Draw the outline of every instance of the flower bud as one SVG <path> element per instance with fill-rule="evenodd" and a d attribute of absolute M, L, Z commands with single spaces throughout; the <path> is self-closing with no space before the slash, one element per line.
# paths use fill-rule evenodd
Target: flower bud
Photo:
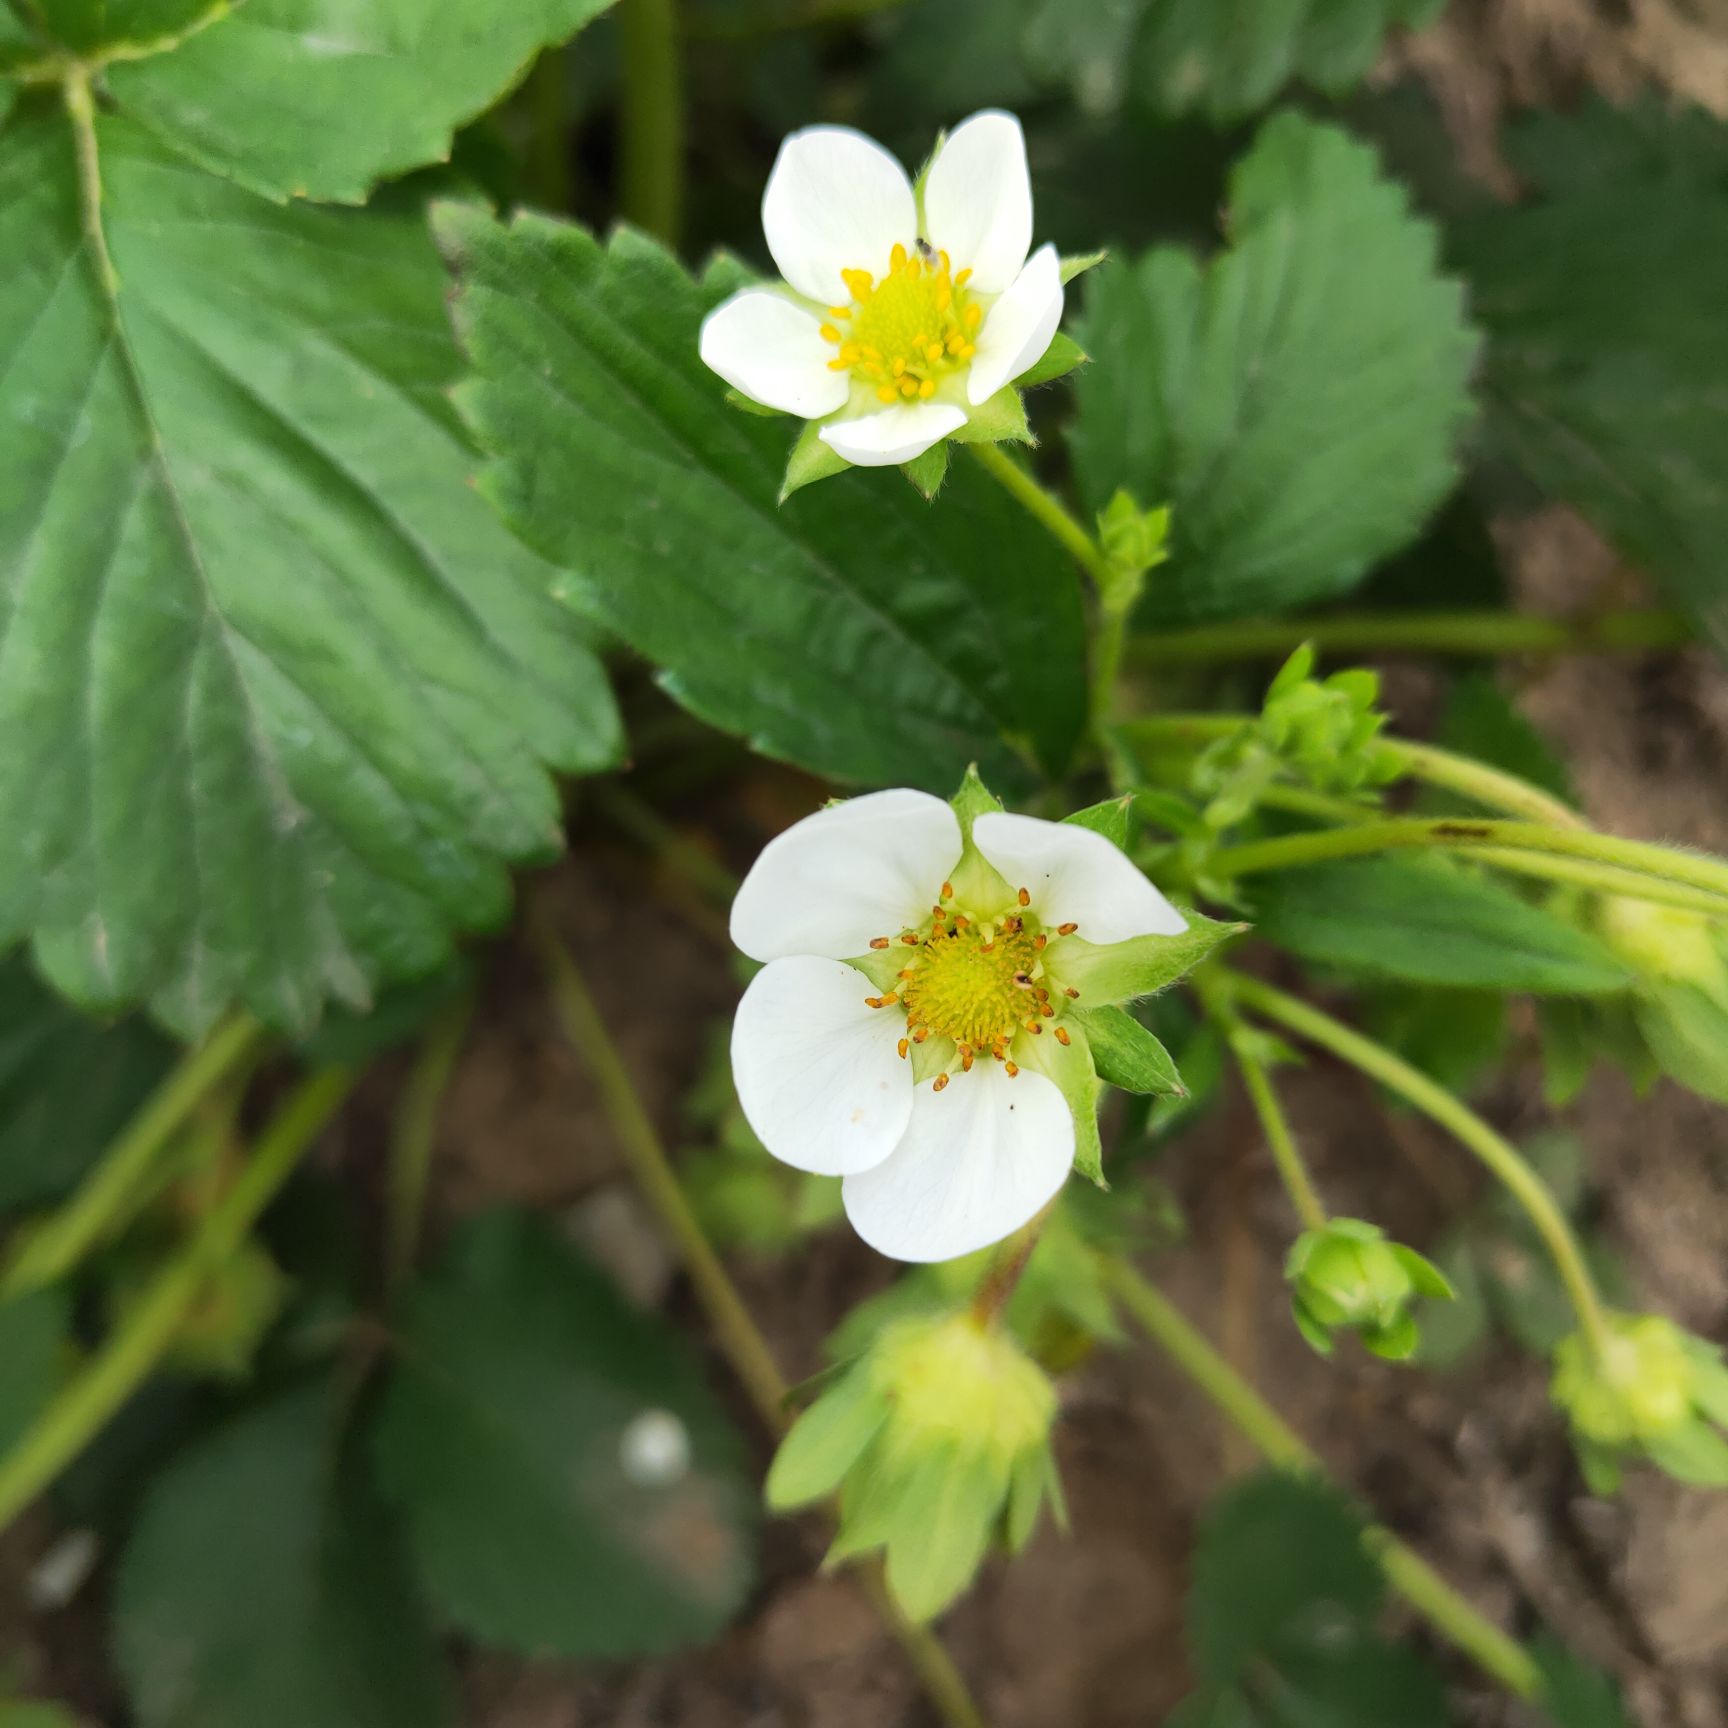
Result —
<path fill-rule="evenodd" d="M 1434 1265 L 1411 1249 L 1387 1239 L 1378 1227 L 1359 1219 L 1339 1218 L 1298 1238 L 1287 1257 L 1286 1278 L 1292 1289 L 1294 1318 L 1305 1339 L 1321 1355 L 1330 1355 L 1336 1330 L 1355 1331 L 1367 1349 L 1389 1360 L 1408 1359 L 1418 1344 L 1418 1329 L 1410 1309 L 1418 1297 L 1451 1299 L 1452 1287 Z"/>
<path fill-rule="evenodd" d="M 1603 940 L 1629 965 L 1653 982 L 1691 985 L 1718 993 L 1728 986 L 1728 969 L 1716 941 L 1712 921 L 1697 913 L 1625 897 L 1605 897 L 1596 915 Z"/>
<path fill-rule="evenodd" d="M 1606 1342 L 1598 1349 L 1585 1331 L 1572 1334 L 1557 1347 L 1551 1395 L 1568 1415 L 1587 1479 L 1596 1491 L 1608 1492 L 1618 1485 L 1621 1463 L 1629 1458 L 1645 1458 L 1679 1480 L 1709 1485 L 1728 1485 L 1728 1440 L 1719 1430 L 1728 1425 L 1728 1372 L 1717 1349 L 1661 1316 L 1610 1314 L 1605 1317 Z"/>
<path fill-rule="evenodd" d="M 887 1585 L 901 1607 L 916 1620 L 928 1619 L 959 1596 L 998 1535 L 1015 1551 L 1029 1539 L 1046 1496 L 1063 1517 L 1050 1437 L 1057 1402 L 1053 1385 L 1008 1335 L 968 1314 L 903 1320 L 890 1326 L 826 1388 L 797 1421 L 775 1456 L 767 1481 L 767 1503 L 778 1511 L 806 1505 L 839 1490 L 840 1527 L 828 1557 L 831 1564 L 871 1551 L 885 1550 Z"/>

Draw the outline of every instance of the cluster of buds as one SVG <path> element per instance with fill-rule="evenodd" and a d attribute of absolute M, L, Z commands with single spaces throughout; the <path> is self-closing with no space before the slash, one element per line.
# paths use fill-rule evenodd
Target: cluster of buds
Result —
<path fill-rule="evenodd" d="M 1321 1355 L 1331 1355 L 1337 1331 L 1353 1331 L 1369 1351 L 1387 1360 L 1408 1360 L 1419 1343 L 1419 1330 L 1411 1308 L 1419 1298 L 1449 1300 L 1455 1295 L 1450 1284 L 1432 1263 L 1409 1247 L 1387 1239 L 1380 1228 L 1363 1220 L 1335 1217 L 1322 1228 L 1303 1233 L 1291 1248 L 1286 1265 L 1295 1322 L 1307 1342 Z"/>
<path fill-rule="evenodd" d="M 1605 1337 L 1599 1341 L 1580 1331 L 1563 1340 L 1556 1352 L 1551 1395 L 1568 1416 L 1585 1479 L 1595 1493 L 1611 1493 L 1618 1487 L 1625 1462 L 1644 1458 L 1681 1482 L 1728 1487 L 1728 1372 L 1719 1350 L 1660 1316 L 1612 1314 L 1605 1316 Z"/>
<path fill-rule="evenodd" d="M 1066 1517 L 1050 1441 L 1057 1400 L 1052 1383 L 1005 1331 L 964 1312 L 939 1318 L 912 1318 L 886 1326 L 866 1352 L 846 1366 L 799 1418 L 775 1456 L 767 1481 L 767 1501 L 774 1510 L 792 1510 L 838 1493 L 839 1527 L 827 1564 L 882 1551 L 888 1588 L 903 1610 L 916 1621 L 931 1619 L 965 1590 L 989 1550 L 999 1542 L 1013 1553 L 1025 1546 L 1047 1498 L 1061 1523 Z"/>

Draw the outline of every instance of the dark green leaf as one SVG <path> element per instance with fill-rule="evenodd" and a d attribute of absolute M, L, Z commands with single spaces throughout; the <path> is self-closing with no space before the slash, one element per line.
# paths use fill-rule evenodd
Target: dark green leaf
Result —
<path fill-rule="evenodd" d="M 515 84 L 542 47 L 570 35 L 610 4 L 610 0 L 444 0 L 395 6 L 330 5 L 330 0 L 246 0 L 169 52 L 115 63 L 105 74 L 112 95 L 156 134 L 191 159 L 270 197 L 362 202 L 376 180 L 449 157 L 453 132 Z M 90 0 L 62 1 L 63 10 L 89 10 Z M 154 0 L 155 10 L 187 5 L 189 0 Z"/>
<path fill-rule="evenodd" d="M 173 1047 L 137 1020 L 104 1029 L 67 1007 L 35 980 L 22 956 L 0 961 L 0 1211 L 36 1206 L 62 1197 L 79 1180 L 167 1070 Z"/>
<path fill-rule="evenodd" d="M 1186 1096 L 1186 1090 L 1171 1056 L 1160 1041 L 1125 1010 L 1115 1006 L 1076 1012 L 1074 1016 L 1086 1033 L 1098 1079 L 1132 1093 Z"/>
<path fill-rule="evenodd" d="M 659 1650 L 713 1634 L 737 1606 L 750 1580 L 754 1489 L 740 1471 L 739 1440 L 703 1385 L 696 1359 L 672 1329 L 632 1308 L 541 1220 L 496 1212 L 465 1227 L 440 1270 L 410 1293 L 403 1320 L 401 1361 L 381 1414 L 375 1449 L 384 1485 L 403 1512 L 423 1576 L 443 1609 L 462 1629 L 510 1649 L 576 1656 L 621 1656 Z M 659 1470 L 636 1452 L 659 1434 L 688 1444 L 688 1457 Z"/>
<path fill-rule="evenodd" d="M 218 0 L 22 0 L 0 10 L 0 69 L 20 61 L 40 61 L 60 47 L 93 59 L 124 44 L 130 49 L 157 44 L 171 46 L 176 38 L 195 29 L 227 8 Z"/>
<path fill-rule="evenodd" d="M 1508 1002 L 1500 990 L 1416 989 L 1390 984 L 1367 993 L 1362 1005 L 1369 1032 L 1459 1097 L 1471 1094 L 1493 1068 L 1508 1045 Z"/>
<path fill-rule="evenodd" d="M 1255 885 L 1256 922 L 1259 933 L 1305 959 L 1339 965 L 1369 976 L 1456 987 L 1577 995 L 1624 991 L 1630 979 L 1620 961 L 1592 936 L 1535 905 L 1493 879 L 1437 858 L 1383 857 L 1329 863 L 1278 873 Z"/>
<path fill-rule="evenodd" d="M 559 809 L 547 766 L 590 771 L 617 755 L 617 721 L 597 663 L 569 616 L 545 597 L 550 572 L 506 535 L 466 483 L 472 462 L 441 396 L 454 368 L 437 259 L 416 217 L 280 208 L 196 169 L 126 118 L 99 115 L 89 139 L 102 175 L 102 225 L 120 287 L 88 236 L 72 130 L 55 107 L 25 104 L 0 141 L 0 629 L 0 832 L 0 943 L 33 932 L 39 961 L 58 988 L 90 1005 L 147 1000 L 171 1025 L 196 1031 L 237 997 L 277 1026 L 306 1028 L 327 996 L 363 1003 L 376 979 L 429 973 L 449 957 L 452 930 L 496 923 L 509 904 L 507 861 L 551 854 L 560 839 Z"/>
<path fill-rule="evenodd" d="M 1545 491 L 1578 507 L 1630 558 L 1648 568 L 1701 622 L 1720 647 L 1728 647 L 1728 595 L 1720 553 L 1728 526 L 1728 321 L 1721 316 L 1722 259 L 1728 256 L 1728 127 L 1693 112 L 1669 116 L 1653 100 L 1624 114 L 1597 102 L 1569 119 L 1550 117 L 1514 144 L 1514 154 L 1538 187 L 1532 202 L 1475 216 L 1455 230 L 1456 253 L 1472 278 L 1474 307 L 1489 335 L 1483 394 L 1489 448 L 1526 471 Z"/>
<path fill-rule="evenodd" d="M 67 1291 L 51 1286 L 0 1303 L 0 1456 L 10 1449 L 41 1413 L 59 1384 L 70 1344 L 71 1307 Z"/>
<path fill-rule="evenodd" d="M 362 1453 L 342 1438 L 343 1393 L 335 1382 L 310 1385 L 251 1410 L 179 1456 L 149 1490 L 120 1567 L 115 1614 L 115 1655 L 141 1728 L 434 1728 L 451 1720 L 451 1697 L 434 1633 L 410 1577 L 396 1533 L 368 1478 Z"/>
<path fill-rule="evenodd" d="M 1584 1662 L 1547 1633 L 1534 1640 L 1533 1651 L 1542 1669 L 1546 1688 L 1542 1705 L 1554 1728 L 1633 1728 L 1615 1681 Z"/>
<path fill-rule="evenodd" d="M 1287 85 L 1298 80 L 1328 95 L 1338 95 L 1363 78 L 1378 58 L 1385 37 L 1395 27 L 1419 28 L 1436 14 L 1445 0 L 1275 0 L 1250 7 L 1233 7 L 1210 0 L 1140 0 L 1146 19 L 1139 33 L 1130 74 L 1131 90 L 1167 116 L 1200 112 L 1216 124 L 1239 119 L 1268 104 Z M 1066 18 L 1071 0 L 1045 0 L 1047 13 Z"/>
<path fill-rule="evenodd" d="M 1453 444 L 1470 410 L 1465 385 L 1475 347 L 1458 285 L 1436 274 L 1434 230 L 1409 214 L 1400 188 L 1382 178 L 1372 151 L 1336 130 L 1287 114 L 1268 123 L 1231 179 L 1230 247 L 1205 266 L 1186 250 L 1164 248 L 1092 278 L 1080 339 L 1094 360 L 1079 376 L 1073 445 L 1083 491 L 1096 510 L 1118 489 L 1172 505 L 1172 558 L 1149 589 L 1142 615 L 1161 622 L 1286 608 L 1348 591 L 1372 564 L 1410 540 L 1453 483 Z"/>
<path fill-rule="evenodd" d="M 624 230 L 604 248 L 581 229 L 526 215 L 505 229 L 474 208 L 443 206 L 438 230 L 458 272 L 457 320 L 477 372 L 458 400 L 484 444 L 497 454 L 482 483 L 508 520 L 541 552 L 564 566 L 569 601 L 644 652 L 678 700 L 712 724 L 747 735 L 756 747 L 846 780 L 921 785 L 946 792 L 973 759 L 992 780 L 1025 781 L 1024 766 L 1003 735 L 1027 738 L 1048 767 L 1060 766 L 1078 737 L 1085 711 L 1078 589 L 1060 554 L 966 458 L 955 459 L 937 508 L 928 507 L 896 472 L 852 470 L 776 503 L 789 439 L 784 425 L 735 414 L 696 354 L 699 322 L 727 282 L 694 283 L 656 243 Z"/>

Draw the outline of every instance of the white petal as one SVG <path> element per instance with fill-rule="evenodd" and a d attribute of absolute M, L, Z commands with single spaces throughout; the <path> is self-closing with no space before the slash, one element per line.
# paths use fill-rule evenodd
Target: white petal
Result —
<path fill-rule="evenodd" d="M 832 422 L 819 428 L 819 437 L 847 461 L 865 467 L 896 465 L 913 459 L 965 424 L 968 417 L 962 408 L 950 403 L 923 402 L 887 407 L 858 418 Z"/>
<path fill-rule="evenodd" d="M 918 234 L 914 191 L 900 163 L 873 139 L 847 127 L 816 126 L 789 135 L 783 142 L 763 195 L 763 224 L 768 247 L 783 277 L 799 292 L 824 304 L 846 305 L 852 298 L 839 273 L 846 268 L 861 268 L 882 276 L 896 242 L 911 248 Z"/>
<path fill-rule="evenodd" d="M 1033 231 L 1032 193 L 1023 133 L 1018 119 L 1004 111 L 988 110 L 968 118 L 944 141 L 923 185 L 926 236 L 935 248 L 947 251 L 954 270 L 972 269 L 974 286 L 987 293 L 1001 293 L 1017 277 L 1026 259 Z"/>
<path fill-rule="evenodd" d="M 1031 367 L 1046 352 L 1061 321 L 1064 303 L 1059 257 L 1053 245 L 1040 247 L 1011 285 L 991 307 L 977 338 L 977 348 L 968 379 L 968 397 L 975 407 Z"/>
<path fill-rule="evenodd" d="M 909 1062 L 897 1056 L 897 1041 L 906 1034 L 904 1016 L 893 1009 L 872 1010 L 864 1004 L 874 987 L 862 973 L 838 961 L 802 956 L 774 961 L 754 978 L 740 1003 L 734 1023 L 731 1052 L 737 1094 L 748 1121 L 769 1152 L 792 1167 L 822 1175 L 846 1175 L 870 1169 L 890 1154 L 905 1133 L 914 1091 Z"/>
<path fill-rule="evenodd" d="M 1143 935 L 1177 935 L 1188 929 L 1184 918 L 1118 847 L 1100 833 L 1075 824 L 1051 822 L 1016 814 L 986 813 L 974 821 L 973 838 L 979 850 L 1013 887 L 1029 889 L 1032 908 L 1046 925 L 1076 922 L 1081 936 L 1092 943 L 1108 944 Z"/>
<path fill-rule="evenodd" d="M 872 938 L 895 935 L 926 917 L 963 849 L 958 822 L 947 802 L 920 791 L 900 788 L 865 795 L 816 812 L 780 834 L 761 853 L 734 898 L 730 924 L 732 942 L 745 953 L 762 962 L 792 955 L 823 955 L 836 960 L 865 953 Z"/>
<path fill-rule="evenodd" d="M 998 1241 L 1032 1218 L 1062 1185 L 1071 1167 L 1074 1150 L 1073 1120 L 1063 1095 L 1049 1079 L 1026 1068 L 1013 1078 L 991 1060 L 955 1077 L 941 1094 L 919 1086 L 904 1138 L 886 1160 L 864 1173 L 847 1177 L 842 1189 L 844 1208 L 858 1234 L 881 1253 L 903 1261 L 932 1262 L 956 1258 Z"/>
<path fill-rule="evenodd" d="M 850 376 L 828 368 L 837 351 L 821 338 L 819 319 L 775 289 L 748 288 L 732 295 L 706 317 L 700 329 L 699 354 L 704 363 L 737 389 L 758 403 L 809 419 L 822 418 L 843 406 L 849 396 Z"/>

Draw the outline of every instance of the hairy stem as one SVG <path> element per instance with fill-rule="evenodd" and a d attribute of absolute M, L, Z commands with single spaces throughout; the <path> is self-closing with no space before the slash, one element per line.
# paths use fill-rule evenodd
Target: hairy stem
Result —
<path fill-rule="evenodd" d="M 992 1324 L 1000 1318 L 1036 1248 L 1044 1228 L 1059 1200 L 1053 1198 L 1030 1220 L 998 1245 L 979 1282 L 971 1306 L 971 1314 L 981 1325 Z"/>
<path fill-rule="evenodd" d="M 1245 974 L 1227 974 L 1231 995 L 1237 1003 L 1328 1051 L 1385 1086 L 1441 1126 L 1467 1147 L 1518 1200 L 1548 1249 L 1593 1351 L 1600 1357 L 1608 1340 L 1604 1316 L 1594 1281 L 1567 1220 L 1550 1190 L 1517 1150 L 1490 1125 L 1432 1079 L 1388 1049 L 1307 1003 Z"/>
<path fill-rule="evenodd" d="M 1390 818 L 1353 826 L 1309 831 L 1226 847 L 1211 855 L 1208 866 L 1222 876 L 1239 876 L 1394 850 L 1432 848 L 1459 851 L 1507 851 L 1561 855 L 1728 897 L 1728 864 L 1716 858 L 1598 833 L 1509 820 Z M 1617 874 L 1611 880 L 1618 885 L 1624 879 Z"/>
<path fill-rule="evenodd" d="M 304 1082 L 260 1138 L 252 1157 L 188 1242 L 151 1281 L 126 1318 L 47 1407 L 0 1464 L 0 1529 L 4 1528 L 83 1451 L 162 1359 L 210 1278 L 232 1255 L 350 1090 L 355 1076 L 344 1070 L 328 1068 Z"/>
<path fill-rule="evenodd" d="M 470 1020 L 473 1004 L 466 998 L 435 1022 L 424 1037 L 397 1104 L 389 1154 L 386 1229 L 386 1281 L 393 1291 L 412 1273 L 419 1251 L 439 1109 Z"/>
<path fill-rule="evenodd" d="M 1107 586 L 1113 573 L 1098 541 L 1060 499 L 996 443 L 972 443 L 964 446 L 995 480 L 1086 570 L 1100 588 Z"/>
<path fill-rule="evenodd" d="M 1487 611 L 1442 610 L 1426 612 L 1360 613 L 1305 620 L 1250 620 L 1167 632 L 1133 639 L 1127 653 L 1135 665 L 1161 666 L 1287 655 L 1306 643 L 1323 653 L 1356 654 L 1382 652 L 1477 656 L 1634 653 L 1683 646 L 1696 639 L 1694 629 L 1682 614 L 1660 611 L 1630 611 L 1567 620 Z"/>
<path fill-rule="evenodd" d="M 770 1349 L 693 1212 L 594 999 L 567 948 L 544 918 L 531 912 L 528 929 L 551 988 L 556 1012 L 574 1049 L 590 1074 L 637 1182 L 674 1245 L 726 1357 L 769 1430 L 778 1436 L 789 1427 L 788 1388 Z M 909 1621 L 889 1596 L 879 1575 L 868 1570 L 864 1575 L 867 1592 L 892 1629 L 929 1696 L 951 1728 L 984 1728 L 984 1721 L 950 1656 L 930 1631 Z"/>
<path fill-rule="evenodd" d="M 622 75 L 620 138 L 620 210 L 627 221 L 674 246 L 678 238 L 683 202 L 684 114 L 676 0 L 622 0 L 617 9 Z"/>
<path fill-rule="evenodd" d="M 1121 1305 L 1191 1380 L 1275 1467 L 1294 1474 L 1324 1476 L 1324 1466 L 1309 1446 L 1245 1380 L 1163 1294 L 1126 1263 L 1108 1261 L 1105 1272 Z M 1528 1652 L 1482 1615 L 1417 1554 L 1385 1528 L 1372 1524 L 1364 1534 L 1364 1544 L 1380 1565 L 1394 1588 L 1450 1641 L 1493 1678 L 1521 1697 L 1536 1698 L 1544 1687 L 1540 1669 Z"/>
<path fill-rule="evenodd" d="M 259 1049 L 265 1035 L 262 1026 L 243 1014 L 227 1021 L 202 1045 L 187 1054 L 113 1142 L 75 1195 L 58 1211 L 30 1232 L 0 1279 L 0 1300 L 56 1281 L 68 1273 L 129 1214 L 134 1199 L 148 1181 L 164 1153 L 199 1105 Z"/>

